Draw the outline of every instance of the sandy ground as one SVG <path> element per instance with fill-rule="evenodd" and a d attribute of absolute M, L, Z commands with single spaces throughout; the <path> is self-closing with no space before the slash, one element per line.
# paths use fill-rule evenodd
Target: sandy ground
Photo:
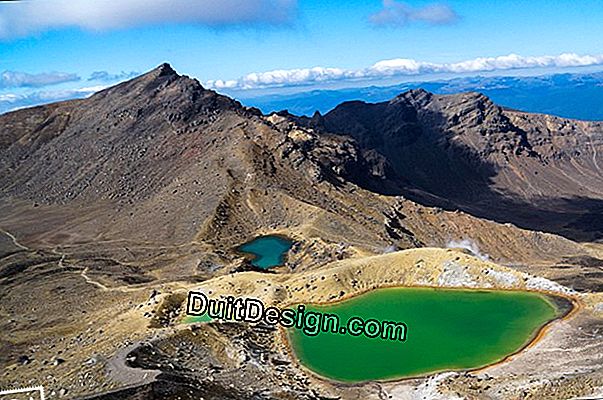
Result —
<path fill-rule="evenodd" d="M 603 348 L 603 294 L 580 293 L 549 280 L 478 258 L 459 250 L 435 248 L 421 248 L 368 257 L 360 255 L 315 268 L 293 272 L 281 267 L 277 273 L 248 272 L 226 273 L 202 282 L 186 281 L 168 282 L 170 275 L 194 270 L 198 258 L 185 254 L 156 274 L 161 280 L 146 284 L 124 285 L 81 265 L 77 268 L 59 254 L 46 263 L 54 268 L 61 262 L 63 270 L 48 275 L 45 279 L 19 283 L 19 293 L 6 289 L 2 304 L 5 315 L 18 315 L 8 326 L 18 335 L 3 342 L 12 360 L 20 354 L 29 354 L 31 360 L 24 364 L 6 359 L 0 382 L 1 387 L 25 386 L 40 382 L 42 376 L 49 398 L 73 398 L 143 385 L 158 376 L 153 367 L 137 371 L 124 363 L 138 343 L 149 343 L 173 337 L 177 347 L 189 340 L 198 342 L 203 335 L 189 338 L 192 325 L 169 323 L 167 327 L 150 328 L 174 297 L 184 298 L 189 290 L 200 290 L 212 298 L 224 295 L 259 298 L 267 305 L 282 307 L 292 303 L 313 303 L 337 301 L 375 288 L 391 286 L 428 286 L 458 288 L 487 288 L 533 290 L 566 296 L 577 303 L 576 311 L 566 318 L 552 323 L 536 343 L 501 364 L 471 373 L 455 372 L 417 379 L 349 385 L 324 380 L 301 367 L 288 351 L 285 336 L 280 332 L 261 334 L 272 357 L 284 360 L 290 365 L 279 367 L 258 359 L 256 366 L 270 384 L 267 388 L 274 393 L 286 392 L 286 386 L 295 383 L 301 388 L 311 388 L 321 396 L 350 399 L 421 399 L 425 398 L 504 399 L 540 398 L 565 399 L 593 393 L 603 387 L 601 371 Z M 250 353 L 248 339 L 232 342 L 232 333 L 217 326 L 200 326 L 201 332 L 215 339 L 202 346 L 212 357 L 193 361 L 200 363 L 213 359 L 221 363 L 224 385 L 235 384 L 234 377 Z M 56 301 L 42 303 L 30 310 L 36 291 L 53 291 Z M 168 320 L 174 321 L 184 313 L 176 307 Z M 252 386 L 253 374 L 248 379 L 237 383 L 241 387 Z M 67 288 L 81 294 L 80 299 L 61 292 Z M 73 317 L 73 311 L 85 313 L 80 317 Z M 45 272 L 43 263 L 35 271 Z M 54 320 L 44 319 L 43 315 L 54 316 Z M 240 327 L 250 333 L 254 328 Z M 39 330 L 27 329 L 37 325 Z M 60 310 L 71 310 L 67 315 Z"/>
<path fill-rule="evenodd" d="M 575 309 L 570 315 L 547 326 L 529 347 L 499 364 L 471 373 L 455 373 L 438 374 L 436 378 L 405 380 L 397 382 L 378 383 L 379 391 L 367 390 L 375 395 L 383 391 L 393 398 L 405 399 L 434 398 L 491 398 L 496 399 L 537 397 L 539 393 L 549 393 L 550 399 L 591 393 L 601 384 L 603 353 L 603 318 L 602 296 L 598 294 L 581 294 L 551 281 L 476 258 L 456 250 L 427 248 L 405 251 L 353 260 L 335 262 L 320 270 L 293 275 L 282 274 L 276 275 L 249 272 L 217 278 L 189 288 L 205 292 L 211 299 L 223 295 L 247 296 L 261 299 L 266 306 L 272 305 L 282 307 L 292 303 L 316 303 L 340 300 L 378 287 L 393 286 L 427 286 L 465 288 L 487 288 L 529 290 L 565 296 L 575 302 Z M 319 385 L 330 387 L 331 383 L 314 376 Z M 373 387 L 371 382 L 365 389 Z"/>

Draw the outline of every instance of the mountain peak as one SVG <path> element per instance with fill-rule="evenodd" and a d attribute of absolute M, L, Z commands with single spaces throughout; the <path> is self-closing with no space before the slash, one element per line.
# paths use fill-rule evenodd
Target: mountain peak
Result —
<path fill-rule="evenodd" d="M 182 91 L 187 91 L 206 92 L 198 80 L 189 77 L 185 75 L 181 75 L 176 72 L 169 63 L 163 63 L 155 68 L 143 74 L 98 93 L 111 94 L 118 94 L 126 97 L 134 93 L 140 94 L 144 92 L 148 94 L 152 94 L 158 91 L 162 91 L 169 87 L 176 85 L 180 87 Z"/>
<path fill-rule="evenodd" d="M 169 63 L 163 63 L 151 70 L 133 79 L 134 80 L 141 80 L 150 81 L 155 80 L 159 78 L 179 78 L 181 77 L 172 67 Z"/>
<path fill-rule="evenodd" d="M 431 95 L 432 93 L 424 89 L 419 87 L 420 88 L 412 89 L 411 89 L 404 93 L 407 95 L 414 96 L 418 96 Z"/>
<path fill-rule="evenodd" d="M 168 76 L 172 75 L 179 76 L 178 74 L 172 67 L 169 63 L 163 63 L 157 67 L 150 72 L 153 73 L 157 75 L 158 76 Z"/>
<path fill-rule="evenodd" d="M 415 89 L 411 89 L 398 95 L 389 101 L 390 104 L 396 104 L 400 103 L 409 104 L 418 104 L 419 106 L 423 106 L 431 100 L 433 96 L 433 94 L 422 88 L 417 88 Z"/>
<path fill-rule="evenodd" d="M 422 88 L 414 88 L 416 89 L 411 89 L 404 92 L 395 97 L 392 100 L 399 98 L 415 99 L 428 98 L 434 95 L 430 92 Z"/>
<path fill-rule="evenodd" d="M 179 74 L 172 67 L 169 63 L 164 63 L 159 65 L 144 75 L 152 74 L 158 76 L 177 75 Z"/>

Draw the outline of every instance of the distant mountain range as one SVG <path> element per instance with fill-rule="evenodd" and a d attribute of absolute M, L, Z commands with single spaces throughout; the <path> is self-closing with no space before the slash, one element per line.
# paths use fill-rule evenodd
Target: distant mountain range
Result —
<path fill-rule="evenodd" d="M 247 237 L 259 227 L 289 220 L 289 210 L 302 204 L 340 214 L 346 225 L 355 213 L 348 208 L 334 206 L 343 201 L 348 207 L 366 200 L 374 206 L 383 202 L 383 195 L 401 195 L 422 204 L 463 211 L 488 220 L 513 223 L 524 228 L 557 233 L 573 239 L 589 241 L 603 238 L 603 123 L 566 120 L 558 117 L 513 111 L 498 106 L 485 95 L 474 92 L 440 96 L 421 89 L 408 90 L 381 103 L 345 102 L 324 115 L 315 113 L 312 118 L 285 113 L 265 115 L 230 98 L 203 88 L 198 81 L 178 74 L 167 64 L 144 75 L 86 98 L 16 111 L 0 116 L 0 198 L 13 205 L 15 197 L 36 204 L 100 204 L 108 201 L 117 203 L 117 209 L 95 217 L 93 225 L 110 230 L 125 230 L 130 237 L 138 235 L 160 236 L 156 226 L 165 228 L 164 237 L 183 240 L 193 237 Z M 362 201 L 353 185 L 367 190 Z"/>
<path fill-rule="evenodd" d="M 316 110 L 324 114 L 344 101 L 359 100 L 370 102 L 386 101 L 404 91 L 420 88 L 436 94 L 451 94 L 472 91 L 482 93 L 501 106 L 528 112 L 549 114 L 569 118 L 585 120 L 603 120 L 603 72 L 587 74 L 560 74 L 532 77 L 474 77 L 460 78 L 444 81 L 420 82 L 405 83 L 392 86 L 382 87 L 375 86 L 332 90 L 315 90 L 292 94 L 279 94 L 248 97 L 241 95 L 235 96 L 246 105 L 257 107 L 266 113 L 285 109 L 294 114 L 311 116 Z"/>

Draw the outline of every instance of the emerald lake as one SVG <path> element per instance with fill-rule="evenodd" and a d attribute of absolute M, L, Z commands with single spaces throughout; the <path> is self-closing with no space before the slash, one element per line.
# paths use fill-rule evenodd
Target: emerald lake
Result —
<path fill-rule="evenodd" d="M 340 327 L 345 325 L 350 317 L 404 322 L 408 328 L 405 342 L 326 332 L 322 332 L 315 336 L 309 336 L 296 329 L 288 329 L 288 339 L 294 353 L 302 364 L 319 375 L 335 380 L 347 382 L 357 382 L 371 380 L 384 380 L 418 376 L 440 371 L 475 369 L 495 363 L 516 352 L 532 341 L 543 326 L 563 314 L 550 297 L 538 293 L 517 291 L 475 290 L 420 288 L 388 288 L 375 290 L 340 302 L 324 305 L 307 305 L 305 309 L 339 315 Z"/>
<path fill-rule="evenodd" d="M 293 242 L 283 237 L 274 235 L 268 235 L 259 237 L 238 247 L 237 250 L 243 253 L 251 255 L 252 259 L 251 264 L 262 269 L 268 269 L 272 267 L 278 266 L 283 264 L 285 255 L 293 245 Z"/>

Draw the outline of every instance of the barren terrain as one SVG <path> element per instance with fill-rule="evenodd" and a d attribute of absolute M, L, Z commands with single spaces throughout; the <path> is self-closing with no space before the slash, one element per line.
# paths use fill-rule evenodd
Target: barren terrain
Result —
<path fill-rule="evenodd" d="M 325 116 L 306 119 L 281 113 L 268 116 L 202 87 L 164 64 L 153 71 L 85 99 L 20 110 L 0 117 L 0 388 L 43 384 L 50 398 L 363 399 L 371 398 L 564 399 L 601 393 L 603 385 L 603 253 L 600 216 L 603 133 L 602 125 L 503 110 L 477 94 L 434 96 L 422 91 L 408 92 L 383 105 L 345 104 Z M 418 379 L 346 385 L 321 379 L 299 366 L 288 350 L 281 330 L 230 323 L 180 324 L 187 290 L 200 289 L 212 295 L 254 296 L 271 305 L 334 301 L 379 287 L 398 285 L 536 290 L 567 297 L 576 305 L 570 315 L 549 325 L 532 345 L 502 363 L 477 371 L 446 373 Z M 295 242 L 284 265 L 267 272 L 256 271 L 234 247 L 261 234 L 283 234 Z"/>

